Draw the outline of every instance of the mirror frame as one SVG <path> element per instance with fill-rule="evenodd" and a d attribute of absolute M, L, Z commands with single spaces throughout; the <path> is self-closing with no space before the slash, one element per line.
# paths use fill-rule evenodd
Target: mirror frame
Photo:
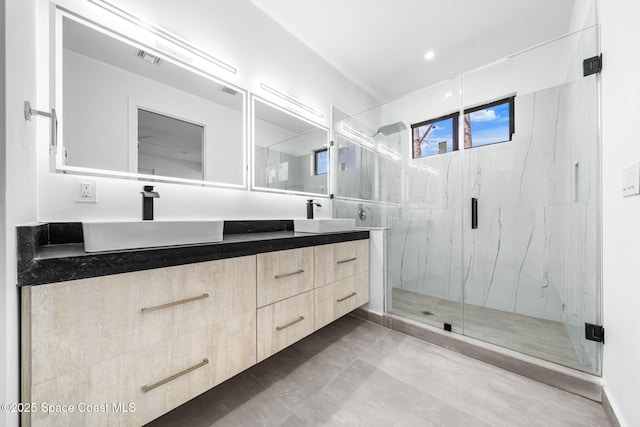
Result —
<path fill-rule="evenodd" d="M 212 74 L 205 70 L 194 66 L 179 57 L 178 53 L 164 50 L 160 47 L 152 47 L 127 35 L 123 32 L 116 31 L 89 19 L 57 6 L 53 8 L 54 12 L 53 38 L 52 49 L 53 53 L 51 60 L 54 65 L 54 77 L 51 81 L 58 118 L 58 142 L 56 147 L 50 151 L 50 172 L 57 173 L 140 180 L 204 186 L 243 189 L 248 189 L 248 106 L 249 92 Z M 62 62 L 63 53 L 63 18 L 67 18 L 133 47 L 158 55 L 168 62 L 187 71 L 209 80 L 215 84 L 225 86 L 237 91 L 242 97 L 242 167 L 238 172 L 242 177 L 242 183 L 238 184 L 155 175 L 67 165 L 65 163 L 64 134 L 63 87 Z M 148 40 L 156 41 L 159 46 L 167 46 L 167 41 L 150 32 Z M 131 165 L 131 148 L 127 160 L 127 164 Z M 174 111 L 166 112 L 159 111 L 163 114 L 175 115 Z M 131 125 L 128 125 L 127 134 L 131 133 Z M 199 123 L 199 118 L 188 120 Z M 207 152 L 206 141 L 203 152 Z M 127 145 L 130 146 L 130 141 L 126 140 Z M 203 170 L 205 160 L 203 155 Z M 139 30 L 146 30 L 140 26 Z M 127 111 L 129 117 L 131 112 Z"/>
<path fill-rule="evenodd" d="M 317 197 L 330 198 L 332 194 L 333 164 L 332 166 L 333 150 L 331 143 L 331 129 L 322 124 L 309 119 L 293 111 L 275 103 L 253 93 L 250 93 L 250 138 L 251 160 L 250 164 L 251 184 L 251 190 L 255 191 L 279 193 L 283 194 L 300 195 L 312 197 Z M 288 190 L 273 188 L 256 186 L 255 153 L 256 148 L 255 139 L 255 125 L 256 121 L 255 106 L 256 100 L 266 105 L 292 117 L 307 123 L 317 128 L 326 132 L 326 142 L 324 146 L 328 149 L 329 155 L 329 164 L 327 176 L 327 193 L 318 193 Z"/>

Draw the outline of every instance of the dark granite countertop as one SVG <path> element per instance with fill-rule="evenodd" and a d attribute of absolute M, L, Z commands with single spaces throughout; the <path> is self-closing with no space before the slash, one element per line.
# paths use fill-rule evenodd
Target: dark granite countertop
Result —
<path fill-rule="evenodd" d="M 342 242 L 369 238 L 369 231 L 365 229 L 342 232 L 317 234 L 307 233 L 298 233 L 293 231 L 293 222 L 289 220 L 271 221 L 225 221 L 223 241 L 212 243 L 99 252 L 84 252 L 81 223 L 55 223 L 39 224 L 17 227 L 18 237 L 18 286 L 36 285 L 187 264 L 256 254 L 261 253 Z"/>

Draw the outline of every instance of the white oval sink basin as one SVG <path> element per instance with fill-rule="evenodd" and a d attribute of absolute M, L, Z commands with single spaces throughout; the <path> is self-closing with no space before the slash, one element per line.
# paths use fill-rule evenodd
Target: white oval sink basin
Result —
<path fill-rule="evenodd" d="M 192 221 L 153 221 L 143 221 L 83 222 L 84 243 L 86 252 L 92 252 L 127 249 L 204 243 L 222 241 L 224 220 Z"/>
<path fill-rule="evenodd" d="M 322 233 L 346 231 L 355 230 L 355 219 L 309 219 L 311 220 L 303 219 L 294 219 L 294 232 L 318 233 Z"/>

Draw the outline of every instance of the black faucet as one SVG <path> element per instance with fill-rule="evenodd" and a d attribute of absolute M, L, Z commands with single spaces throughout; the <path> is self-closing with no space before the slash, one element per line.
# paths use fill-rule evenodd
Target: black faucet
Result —
<path fill-rule="evenodd" d="M 306 203 L 307 203 L 307 219 L 313 219 L 314 217 L 314 211 L 313 206 L 321 207 L 321 204 L 320 204 L 316 202 L 315 203 L 313 199 L 309 199 Z"/>
<path fill-rule="evenodd" d="M 153 199 L 155 198 L 159 198 L 159 192 L 153 192 L 154 186 L 144 186 L 142 193 L 141 191 L 142 197 L 142 211 L 143 209 L 142 218 L 144 220 L 154 220 Z"/>

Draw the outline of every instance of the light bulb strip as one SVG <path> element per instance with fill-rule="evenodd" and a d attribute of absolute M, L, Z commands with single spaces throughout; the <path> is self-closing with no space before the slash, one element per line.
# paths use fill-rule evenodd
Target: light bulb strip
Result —
<path fill-rule="evenodd" d="M 312 114 L 324 120 L 325 115 L 321 112 L 312 108 L 295 98 L 268 85 L 264 83 L 261 83 L 260 86 L 262 89 L 292 104 L 299 108 Z"/>
<path fill-rule="evenodd" d="M 372 138 L 356 130 L 345 124 L 342 124 L 342 132 L 347 136 L 355 137 L 357 139 L 364 145 L 371 148 L 375 147 L 375 140 Z"/>
<path fill-rule="evenodd" d="M 149 23 L 127 11 L 105 0 L 88 0 L 89 2 L 106 10 L 138 26 L 146 29 L 156 35 L 176 45 L 201 58 L 208 61 L 225 70 L 233 74 L 237 74 L 237 68 L 199 49 L 178 36 L 160 27 Z"/>

